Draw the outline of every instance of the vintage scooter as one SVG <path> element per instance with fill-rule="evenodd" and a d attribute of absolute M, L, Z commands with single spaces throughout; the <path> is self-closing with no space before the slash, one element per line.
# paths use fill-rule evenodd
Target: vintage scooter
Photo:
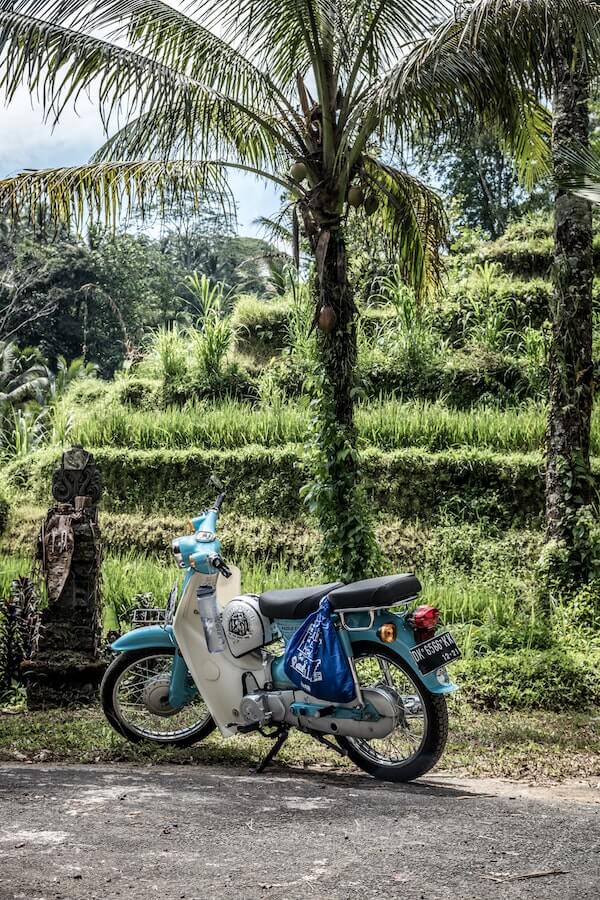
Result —
<path fill-rule="evenodd" d="M 242 594 L 240 570 L 224 563 L 216 533 L 218 517 L 225 495 L 220 484 L 220 492 L 211 508 L 192 520 L 193 534 L 173 540 L 172 549 L 179 566 L 186 571 L 180 594 L 175 584 L 166 609 L 134 613 L 134 628 L 111 645 L 116 656 L 104 676 L 101 693 L 104 712 L 113 727 L 131 741 L 147 740 L 165 746 L 186 747 L 204 738 L 217 727 L 224 737 L 257 731 L 275 741 L 257 771 L 261 771 L 278 751 L 293 727 L 349 758 L 363 770 L 380 779 L 406 782 L 426 773 L 441 758 L 448 732 L 446 695 L 457 688 L 449 680 L 446 665 L 461 655 L 449 632 L 437 633 L 440 615 L 434 607 L 414 604 L 422 586 L 413 574 L 392 575 L 348 584 L 336 583 L 267 592 L 260 595 Z M 320 701 L 294 686 L 285 673 L 281 649 L 326 594 L 349 663 L 355 687 L 355 699 L 344 704 Z"/>

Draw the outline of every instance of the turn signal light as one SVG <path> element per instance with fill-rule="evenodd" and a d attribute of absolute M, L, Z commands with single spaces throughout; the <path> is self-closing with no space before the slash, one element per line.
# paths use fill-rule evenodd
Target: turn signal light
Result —
<path fill-rule="evenodd" d="M 395 641 L 397 633 L 396 626 L 394 623 L 384 623 L 378 630 L 378 636 L 381 641 L 387 643 L 391 643 Z"/>
<path fill-rule="evenodd" d="M 439 609 L 426 605 L 421 605 L 412 613 L 412 623 L 415 629 L 420 630 L 434 630 L 439 623 L 440 617 Z"/>

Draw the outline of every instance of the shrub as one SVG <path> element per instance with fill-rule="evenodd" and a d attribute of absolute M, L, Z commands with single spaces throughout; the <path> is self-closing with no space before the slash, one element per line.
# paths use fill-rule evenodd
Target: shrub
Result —
<path fill-rule="evenodd" d="M 393 395 L 401 399 L 436 400 L 442 398 L 449 404 L 461 408 L 467 408 L 479 403 L 513 403 L 532 395 L 533 390 L 528 368 L 525 361 L 503 354 L 482 351 L 457 352 L 436 358 L 424 356 L 417 365 L 407 357 L 393 356 L 382 350 L 375 349 L 366 357 L 359 358 L 359 375 L 365 393 L 369 396 L 386 396 Z"/>
<path fill-rule="evenodd" d="M 527 276 L 547 275 L 551 269 L 553 251 L 552 218 L 545 213 L 539 213 L 518 219 L 510 223 L 501 237 L 494 241 L 472 241 L 469 248 L 471 261 L 475 260 L 480 262 L 491 261 L 499 262 L 508 271 Z M 596 233 L 594 237 L 594 262 L 597 267 L 600 262 L 600 234 Z"/>
<path fill-rule="evenodd" d="M 556 711 L 590 707 L 600 703 L 600 653 L 593 651 L 586 655 L 568 651 L 560 647 L 555 649 L 540 651 L 524 649 L 514 653 L 490 653 L 484 656 L 461 661 L 454 666 L 452 670 L 468 702 L 474 705 L 493 709 L 528 708 L 540 708 Z"/>
<path fill-rule="evenodd" d="M 111 398 L 115 392 L 116 387 L 116 383 L 103 381 L 100 378 L 88 377 L 84 379 L 77 379 L 70 384 L 66 392 L 66 397 L 72 406 L 88 407 L 102 402 Z"/>
<path fill-rule="evenodd" d="M 527 326 L 539 328 L 549 316 L 549 307 L 552 289 L 551 282 L 538 278 L 524 280 L 516 277 L 498 279 L 493 283 L 490 294 L 493 301 L 503 309 L 508 328 L 517 333 Z M 463 341 L 465 330 L 465 316 L 473 307 L 473 302 L 481 294 L 483 289 L 480 281 L 472 272 L 467 278 L 456 279 L 450 282 L 446 296 L 434 313 L 434 326 L 455 344 Z"/>
<path fill-rule="evenodd" d="M 236 348 L 242 352 L 251 353 L 261 358 L 271 356 L 286 347 L 287 331 L 287 326 L 290 310 L 290 303 L 287 298 L 265 301 L 260 300 L 256 295 L 241 295 L 237 300 L 232 319 L 236 335 Z"/>
<path fill-rule="evenodd" d="M 160 387 L 159 383 L 153 379 L 134 376 L 131 376 L 120 380 L 115 383 L 115 396 L 117 401 L 122 404 L 137 409 L 149 409 L 153 410 L 159 407 L 162 399 Z"/>
<path fill-rule="evenodd" d="M 208 498 L 207 479 L 213 471 L 229 485 L 228 509 L 242 514 L 292 518 L 303 513 L 299 492 L 308 479 L 302 451 L 294 444 L 273 448 L 253 446 L 225 451 L 203 449 L 134 451 L 112 448 L 94 449 L 95 459 L 102 470 L 105 486 L 105 505 L 107 509 L 156 511 L 187 515 L 201 507 Z M 468 522 L 484 518 L 505 526 L 537 521 L 543 509 L 543 484 L 540 455 L 512 454 L 502 455 L 479 450 L 448 451 L 436 454 L 410 449 L 388 452 L 368 448 L 362 455 L 370 500 L 374 509 L 407 520 L 436 521 L 446 513 Z M 41 451 L 34 455 L 7 465 L 6 471 L 13 484 L 37 500 L 46 502 L 53 470 L 58 460 L 57 452 Z"/>
<path fill-rule="evenodd" d="M 187 372 L 187 351 L 185 333 L 173 322 L 170 327 L 161 326 L 153 332 L 150 341 L 149 360 L 156 368 L 157 373 L 165 385 L 169 386 L 176 385 L 184 380 Z"/>
<path fill-rule="evenodd" d="M 526 361 L 507 354 L 474 348 L 467 352 L 458 352 L 448 356 L 445 362 L 441 379 L 440 394 L 448 398 L 451 403 L 459 407 L 465 407 L 488 402 L 513 403 L 535 395 Z"/>

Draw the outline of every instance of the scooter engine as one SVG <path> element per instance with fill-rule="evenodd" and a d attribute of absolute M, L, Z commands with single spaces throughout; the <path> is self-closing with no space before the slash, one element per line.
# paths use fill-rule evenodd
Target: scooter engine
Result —
<path fill-rule="evenodd" d="M 285 718 L 286 708 L 284 704 L 279 697 L 271 693 L 261 692 L 254 693 L 245 695 L 240 702 L 239 717 L 244 725 L 265 725 L 271 722 L 281 721 Z"/>
<path fill-rule="evenodd" d="M 363 689 L 363 699 L 366 706 L 361 708 L 335 710 L 333 706 L 319 703 L 315 706 L 314 701 L 307 697 L 304 709 L 294 709 L 296 705 L 304 706 L 303 700 L 298 701 L 298 692 L 288 691 L 281 692 L 261 691 L 245 695 L 240 702 L 239 710 L 235 711 L 236 721 L 244 727 L 266 725 L 285 722 L 300 728 L 334 735 L 355 737 L 368 739 L 385 737 L 400 723 L 403 713 L 403 699 L 391 686 L 381 684 L 370 688 Z"/>

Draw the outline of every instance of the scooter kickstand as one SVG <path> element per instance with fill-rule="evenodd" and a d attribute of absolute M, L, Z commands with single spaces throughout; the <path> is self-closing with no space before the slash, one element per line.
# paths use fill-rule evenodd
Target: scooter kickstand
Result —
<path fill-rule="evenodd" d="M 289 736 L 289 729 L 283 727 L 279 732 L 276 739 L 274 741 L 273 745 L 267 754 L 257 767 L 255 770 L 255 774 L 261 774 L 275 757 Z"/>

